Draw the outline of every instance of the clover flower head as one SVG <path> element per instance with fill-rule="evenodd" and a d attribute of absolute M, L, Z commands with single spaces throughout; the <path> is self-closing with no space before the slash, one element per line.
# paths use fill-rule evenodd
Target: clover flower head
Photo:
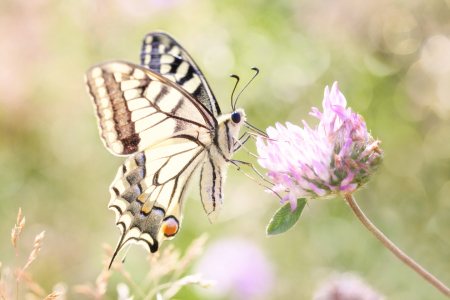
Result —
<path fill-rule="evenodd" d="M 369 181 L 371 176 L 380 164 L 382 159 L 382 151 L 379 146 L 381 141 L 374 139 L 368 131 L 364 118 L 353 111 L 350 107 L 346 108 L 347 102 L 343 94 L 339 91 L 335 82 L 330 91 L 327 85 L 325 89 L 323 103 L 323 113 L 313 106 L 311 115 L 316 117 L 321 121 L 315 129 L 310 128 L 307 123 L 303 121 L 304 129 L 287 122 L 286 127 L 279 123 L 267 129 L 268 138 L 266 142 L 259 136 L 256 144 L 259 156 L 258 163 L 263 167 L 271 171 L 268 175 L 276 184 L 270 192 L 289 192 L 282 202 L 289 200 L 292 210 L 296 209 L 297 198 L 318 198 L 325 199 L 332 198 L 338 195 L 347 195 L 359 189 Z"/>

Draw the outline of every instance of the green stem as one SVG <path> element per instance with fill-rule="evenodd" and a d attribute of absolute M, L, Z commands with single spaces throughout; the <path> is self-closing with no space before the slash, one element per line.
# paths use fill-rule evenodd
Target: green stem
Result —
<path fill-rule="evenodd" d="M 411 268 L 423 278 L 434 286 L 446 296 L 450 297 L 450 289 L 442 283 L 418 264 L 413 260 L 405 254 L 396 246 L 380 231 L 376 228 L 364 214 L 357 204 L 353 196 L 351 194 L 344 197 L 350 207 L 354 213 L 367 229 L 386 247 L 391 251 L 394 255 Z"/>

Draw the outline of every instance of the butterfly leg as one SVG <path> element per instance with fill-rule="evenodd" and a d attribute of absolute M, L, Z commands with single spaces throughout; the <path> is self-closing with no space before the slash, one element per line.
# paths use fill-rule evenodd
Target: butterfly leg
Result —
<path fill-rule="evenodd" d="M 276 185 L 275 184 L 268 180 L 257 170 L 253 164 L 246 162 L 238 160 L 233 160 L 235 159 L 231 160 L 231 161 L 237 164 L 241 164 L 249 166 L 253 169 L 255 173 L 265 181 L 272 185 Z"/>
<path fill-rule="evenodd" d="M 251 135 L 252 133 L 247 132 L 243 134 L 239 140 L 232 138 L 236 141 L 234 145 L 235 145 L 235 149 L 234 152 L 235 152 L 241 148 L 241 147 L 250 155 L 254 157 L 259 159 L 260 157 L 250 152 L 244 145 L 245 141 L 246 143 L 252 135 Z M 245 135 L 245 134 L 249 134 L 248 135 L 245 139 L 243 139 Z M 236 147 L 237 144 L 237 149 Z M 241 141 L 242 139 L 242 143 Z"/>
<path fill-rule="evenodd" d="M 234 145 L 234 149 L 233 153 L 237 152 L 243 145 L 244 144 L 248 141 L 251 136 L 251 135 L 247 134 L 250 132 L 246 132 L 237 140 L 240 142 L 235 142 Z"/>
<path fill-rule="evenodd" d="M 257 158 L 259 158 L 258 156 L 252 153 L 244 146 L 245 142 L 247 142 L 252 135 L 252 133 L 250 132 L 245 132 L 238 141 L 237 139 L 235 145 L 238 144 L 238 148 L 236 150 L 236 147 L 234 152 L 235 152 L 241 148 L 241 147 L 245 149 L 247 153 Z M 231 160 L 234 161 L 236 163 L 243 164 L 249 166 L 265 181 L 273 185 L 275 185 L 273 183 L 268 180 L 255 168 L 253 164 L 247 162 L 236 160 Z M 246 134 L 247 136 L 246 138 L 245 136 Z M 242 139 L 242 143 L 241 141 Z"/>
<path fill-rule="evenodd" d="M 244 164 L 252 167 L 257 174 L 264 180 L 273 185 L 275 185 L 274 184 L 263 177 L 256 169 L 251 163 L 249 163 L 237 160 L 229 160 L 230 163 L 234 165 L 237 169 L 239 171 L 249 178 L 254 181 L 258 184 L 270 190 L 271 191 L 281 199 L 283 198 L 279 195 L 279 194 L 272 190 L 273 189 L 269 187 L 255 179 L 241 169 L 238 165 L 239 164 Z"/>

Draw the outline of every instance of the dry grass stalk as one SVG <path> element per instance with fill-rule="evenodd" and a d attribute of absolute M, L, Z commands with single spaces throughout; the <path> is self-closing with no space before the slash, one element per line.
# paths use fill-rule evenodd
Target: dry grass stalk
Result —
<path fill-rule="evenodd" d="M 111 268 L 112 270 L 116 270 L 120 272 L 124 278 L 137 292 L 141 294 L 141 296 L 145 296 L 145 295 L 139 287 L 133 280 L 130 274 L 123 268 L 123 264 L 121 260 L 117 259 L 112 263 Z M 111 247 L 107 244 L 103 244 L 103 247 L 107 255 L 107 257 L 103 259 L 102 264 L 106 267 L 108 267 L 112 257 L 113 257 L 113 251 Z"/>
<path fill-rule="evenodd" d="M 203 233 L 200 237 L 193 241 L 189 247 L 187 249 L 185 254 L 181 260 L 179 262 L 174 273 L 173 278 L 179 278 L 181 275 L 187 268 L 192 261 L 198 257 L 203 253 L 203 247 L 209 237 L 207 233 Z"/>
<path fill-rule="evenodd" d="M 19 211 L 16 223 L 14 226 L 14 228 L 12 230 L 12 243 L 15 248 L 16 248 L 16 255 L 18 250 L 17 247 L 19 242 L 20 236 L 20 234 L 25 225 L 25 218 L 22 219 L 21 207 L 20 209 L 19 207 Z"/>
<path fill-rule="evenodd" d="M 19 299 L 19 282 L 21 278 L 28 290 L 35 294 L 29 294 L 26 296 L 34 297 L 38 296 L 43 297 L 47 294 L 43 288 L 38 284 L 32 280 L 32 279 L 25 271 L 36 258 L 38 253 L 41 249 L 44 232 L 37 235 L 34 244 L 33 249 L 25 265 L 21 270 L 19 267 L 19 244 L 21 233 L 25 226 L 25 217 L 22 217 L 22 212 L 20 207 L 16 222 L 12 230 L 11 239 L 13 245 L 15 249 L 16 259 L 16 271 L 14 272 L 16 275 L 16 299 Z M 5 300 L 14 298 L 12 289 L 14 277 L 13 272 L 9 272 L 9 276 L 7 278 L 9 283 L 5 285 L 1 280 L 1 262 L 0 264 L 0 296 Z M 45 299 L 55 299 L 63 293 L 55 291 L 47 296 Z"/>
<path fill-rule="evenodd" d="M 21 212 L 21 208 L 19 208 L 19 214 L 18 212 L 17 222 L 15 223 L 20 224 L 21 220 L 21 214 L 22 216 Z"/>
<path fill-rule="evenodd" d="M 110 269 L 114 269 L 119 271 L 127 282 L 131 285 L 136 292 L 140 294 L 141 297 L 145 297 L 145 294 L 141 289 L 134 281 L 129 273 L 123 268 L 123 264 L 122 261 L 118 260 L 117 263 L 113 263 L 113 264 Z"/>
<path fill-rule="evenodd" d="M 79 294 L 81 294 L 90 297 L 94 299 L 101 299 L 106 292 L 107 290 L 107 283 L 111 275 L 111 272 L 106 268 L 105 267 L 97 278 L 95 288 L 92 284 L 88 283 L 82 285 L 78 285 L 74 287 L 74 291 Z"/>
<path fill-rule="evenodd" d="M 180 279 L 179 278 L 185 271 L 193 260 L 202 254 L 202 249 L 207 239 L 207 235 L 203 235 L 192 242 L 183 256 L 174 248 L 173 244 L 169 244 L 163 251 L 150 254 L 147 259 L 150 264 L 150 269 L 142 282 L 139 286 L 124 268 L 122 261 L 118 260 L 114 261 L 111 266 L 111 270 L 119 271 L 127 283 L 134 291 L 140 299 L 149 300 L 156 296 L 159 299 L 169 299 L 177 293 L 183 286 L 195 284 L 205 288 L 210 287 L 216 283 L 210 280 L 203 280 L 199 274 L 186 276 Z M 108 270 L 109 264 L 113 255 L 113 250 L 109 245 L 105 244 L 103 246 L 107 256 L 102 258 L 103 269 L 96 281 L 95 287 L 89 283 L 75 287 L 75 292 L 96 299 L 101 299 L 106 292 L 107 282 L 112 272 Z M 128 296 L 128 290 L 120 299 L 132 300 L 135 296 Z M 167 291 L 161 296 L 162 290 Z M 159 282 L 165 280 L 164 284 Z"/>
<path fill-rule="evenodd" d="M 77 285 L 73 287 L 75 293 L 96 299 L 100 299 L 97 295 L 95 287 L 92 284 L 88 283 L 87 284 Z"/>
<path fill-rule="evenodd" d="M 62 293 L 57 291 L 55 291 L 53 292 L 47 296 L 44 300 L 50 300 L 55 299 L 62 295 Z"/>
<path fill-rule="evenodd" d="M 27 289 L 28 290 L 41 297 L 43 297 L 47 294 L 45 290 L 37 283 L 33 280 L 31 276 L 26 272 L 25 272 L 21 275 L 21 279 L 25 285 Z"/>
<path fill-rule="evenodd" d="M 21 275 L 30 264 L 34 261 L 37 256 L 37 255 L 40 250 L 42 245 L 42 241 L 44 236 L 45 230 L 38 235 L 36 236 L 34 244 L 33 249 L 28 259 L 26 264 L 19 275 Z"/>
<path fill-rule="evenodd" d="M 213 286 L 217 283 L 216 282 L 212 280 L 202 280 L 200 274 L 197 274 L 193 275 L 188 275 L 173 283 L 172 284 L 162 296 L 163 299 L 170 299 L 176 294 L 177 294 L 182 287 L 187 285 L 196 284 L 202 287 L 208 288 Z"/>
<path fill-rule="evenodd" d="M 1 289 L 1 293 L 3 297 L 2 300 L 7 299 L 14 299 L 13 294 L 13 290 L 15 287 L 15 276 L 12 271 L 10 267 L 5 267 L 2 265 L 2 273 Z"/>
<path fill-rule="evenodd" d="M 103 268 L 96 280 L 95 288 L 92 284 L 88 283 L 82 285 L 78 285 L 74 287 L 75 292 L 95 299 L 101 299 L 107 290 L 107 283 L 111 275 L 111 271 L 108 270 L 109 262 L 107 259 L 103 258 L 102 261 Z M 107 245 L 102 245 L 109 257 L 110 254 L 112 258 L 113 253 L 112 249 Z"/>
<path fill-rule="evenodd" d="M 18 256 L 19 256 L 18 248 L 20 237 L 21 232 L 25 225 L 25 218 L 22 219 L 21 207 L 19 210 L 16 223 L 12 231 L 12 243 L 15 249 L 16 259 L 16 263 L 17 273 L 18 275 L 16 279 L 16 296 L 18 300 L 19 286 L 20 273 L 19 270 L 19 260 Z"/>
<path fill-rule="evenodd" d="M 16 247 L 17 235 L 17 229 L 15 226 L 12 230 L 11 238 L 13 246 Z"/>
<path fill-rule="evenodd" d="M 180 260 L 181 253 L 179 251 L 175 250 L 173 244 L 169 244 L 162 253 L 158 252 L 151 254 L 147 257 L 147 261 L 150 263 L 151 267 L 149 272 L 146 276 L 143 282 L 143 289 L 147 289 L 151 285 L 157 283 L 158 278 L 161 278 L 166 275 L 172 272 L 176 269 L 177 264 Z"/>

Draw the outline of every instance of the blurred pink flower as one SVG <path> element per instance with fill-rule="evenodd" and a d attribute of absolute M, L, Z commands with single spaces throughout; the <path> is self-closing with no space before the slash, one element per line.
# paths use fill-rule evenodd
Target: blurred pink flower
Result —
<path fill-rule="evenodd" d="M 381 162 L 383 151 L 379 148 L 380 140 L 374 140 L 368 131 L 363 117 L 346 107 L 347 103 L 345 97 L 338 91 L 336 81 L 329 92 L 328 85 L 325 89 L 323 103 L 323 113 L 313 106 L 311 115 L 320 119 L 319 125 L 313 130 L 303 121 L 304 129 L 287 122 L 285 127 L 279 123 L 276 124 L 276 129 L 270 126 L 267 130 L 269 137 L 266 144 L 260 136 L 256 143 L 260 159 L 257 160 L 261 166 L 272 171 L 267 175 L 277 184 L 272 190 L 278 193 L 287 191 L 288 195 L 281 202 L 289 200 L 294 211 L 298 198 L 331 198 L 337 195 L 344 195 L 354 192 L 369 181 L 370 177 Z"/>
<path fill-rule="evenodd" d="M 237 238 L 223 239 L 217 242 L 207 249 L 196 267 L 196 272 L 202 274 L 202 277 L 211 279 L 218 282 L 212 289 L 205 290 L 200 291 L 210 293 L 209 298 L 222 298 L 231 295 L 230 299 L 269 299 L 275 280 L 272 266 L 260 248 L 255 244 L 247 240 Z"/>
<path fill-rule="evenodd" d="M 343 274 L 336 274 L 316 290 L 313 297 L 313 300 L 339 300 L 343 299 L 348 300 L 382 300 L 386 298 L 373 289 L 358 276 L 350 273 L 345 273 Z"/>

